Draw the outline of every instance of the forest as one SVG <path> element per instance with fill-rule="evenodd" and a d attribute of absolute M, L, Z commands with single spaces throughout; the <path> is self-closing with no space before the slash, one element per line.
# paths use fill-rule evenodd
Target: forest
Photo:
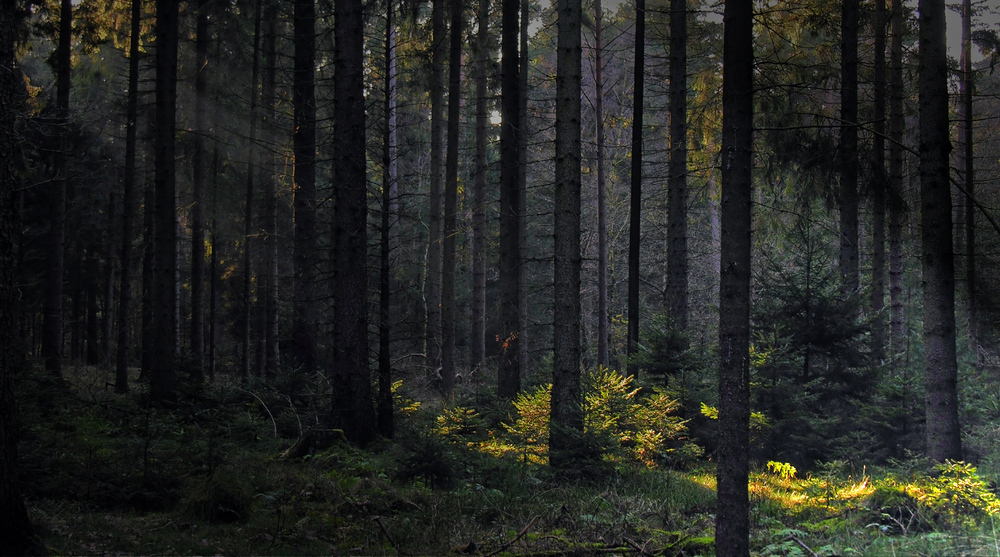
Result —
<path fill-rule="evenodd" d="M 1000 142 L 1000 6 L 989 0 L 553 0 L 0 0 L 0 555 L 216 554 L 257 555 L 695 556 L 1000 555 Z"/>

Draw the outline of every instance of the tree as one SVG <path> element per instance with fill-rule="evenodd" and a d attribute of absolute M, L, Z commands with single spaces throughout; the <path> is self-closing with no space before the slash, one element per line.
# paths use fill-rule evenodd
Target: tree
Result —
<path fill-rule="evenodd" d="M 451 0 L 451 18 L 449 60 L 449 78 L 446 177 L 444 191 L 444 206 L 441 311 L 441 335 L 442 343 L 441 364 L 442 392 L 451 393 L 455 382 L 455 306 L 456 254 L 455 250 L 457 231 L 456 227 L 457 213 L 460 116 L 461 112 L 461 67 L 464 17 L 462 0 Z"/>
<path fill-rule="evenodd" d="M 63 289 L 64 257 L 66 238 L 66 198 L 69 179 L 68 170 L 69 148 L 69 107 L 71 78 L 72 0 L 61 0 L 59 37 L 55 60 L 57 81 L 56 106 L 60 140 L 55 162 L 56 177 L 50 199 L 49 264 L 46 280 L 46 293 L 42 343 L 42 351 L 46 369 L 55 376 L 62 377 L 61 363 L 63 344 Z"/>
<path fill-rule="evenodd" d="M 334 145 L 338 146 L 334 160 L 336 197 L 335 220 L 335 256 L 336 282 L 334 291 L 333 370 L 333 421 L 336 427 L 342 428 L 348 441 L 364 445 L 375 438 L 376 427 L 369 371 L 367 281 L 367 266 L 360 263 L 367 260 L 367 228 L 364 73 L 364 33 L 362 0 L 335 0 L 336 19 L 334 29 L 337 46 L 334 62 L 336 79 L 334 86 Z"/>
<path fill-rule="evenodd" d="M 263 42 L 264 66 L 261 95 L 263 113 L 262 134 L 268 147 L 261 172 L 260 182 L 263 186 L 263 220 L 262 233 L 264 240 L 264 258 L 262 278 L 263 286 L 262 320 L 263 332 L 260 339 L 263 350 L 264 377 L 271 380 L 276 376 L 279 364 L 278 275 L 277 173 L 278 157 L 274 147 L 277 135 L 276 114 L 277 95 L 276 90 L 277 52 L 276 48 L 278 15 L 278 4 L 268 0 L 264 15 L 265 28 Z"/>
<path fill-rule="evenodd" d="M 501 356 L 498 374 L 498 395 L 501 399 L 512 401 L 520 390 L 520 368 L 518 354 L 518 344 L 520 340 L 519 312 L 522 296 L 520 276 L 521 260 L 520 256 L 521 232 L 519 218 L 523 211 L 524 201 L 518 181 L 520 161 L 519 151 L 521 136 L 520 96 L 525 93 L 520 88 L 518 48 L 518 0 L 504 0 L 502 5 L 501 70 L 502 74 L 501 99 L 502 127 L 500 137 L 500 252 L 499 256 L 500 278 L 500 332 L 499 339 Z"/>
<path fill-rule="evenodd" d="M 682 331 L 686 331 L 688 326 L 688 290 L 687 175 L 687 47 L 687 17 L 686 0 L 671 0 L 670 19 L 670 82 L 669 99 L 670 121 L 670 148 L 668 196 L 668 257 L 667 292 L 670 314 L 676 325 Z"/>
<path fill-rule="evenodd" d="M 203 305 L 205 248 L 204 217 L 205 162 L 207 126 L 206 113 L 208 64 L 209 28 L 208 0 L 198 0 L 196 22 L 195 105 L 194 132 L 194 152 L 192 158 L 192 177 L 193 199 L 191 207 L 191 315 L 190 344 L 192 356 L 193 380 L 197 383 L 202 383 L 204 375 L 204 309 Z"/>
<path fill-rule="evenodd" d="M 557 4 L 558 21 L 557 42 L 555 151 L 554 290 L 553 384 L 551 397 L 550 462 L 556 468 L 571 466 L 574 460 L 573 450 L 578 449 L 576 435 L 583 432 L 583 416 L 581 406 L 580 361 L 580 284 L 581 262 L 580 226 L 581 192 L 581 4 L 581 0 L 559 0 Z"/>
<path fill-rule="evenodd" d="M 949 138 L 947 74 L 947 58 L 945 36 L 945 4 L 943 0 L 920 0 L 919 5 L 919 77 L 920 185 L 924 298 L 925 396 L 928 457 L 935 461 L 958 460 L 962 458 L 958 413 L 955 308 L 954 259 L 952 239 L 952 207 L 949 176 Z"/>
<path fill-rule="evenodd" d="M 390 241 L 395 218 L 394 206 L 397 175 L 396 156 L 396 47 L 395 8 L 393 0 L 387 0 L 385 40 L 384 94 L 385 98 L 385 125 L 383 139 L 383 171 L 380 249 L 378 385 L 378 400 L 377 409 L 378 431 L 382 437 L 389 439 L 393 438 L 395 427 L 393 407 L 390 316 L 391 308 L 391 288 Z"/>
<path fill-rule="evenodd" d="M 19 140 L 15 127 L 17 119 L 16 92 L 22 86 L 22 76 L 15 59 L 15 40 L 21 12 L 16 0 L 3 0 L 0 4 L 0 555 L 29 555 L 44 554 L 44 549 L 35 537 L 18 485 L 17 446 L 18 429 L 16 421 L 13 377 L 18 359 L 16 313 L 19 294 L 15 284 L 15 273 L 19 258 L 17 254 L 20 231 L 14 195 L 17 189 L 16 164 L 19 158 L 17 147 Z"/>
<path fill-rule="evenodd" d="M 489 46 L 489 0 L 479 0 L 477 10 L 478 28 L 476 54 L 477 60 L 475 71 L 476 111 L 475 134 L 475 170 L 473 186 L 472 221 L 473 232 L 472 245 L 472 272 L 471 355 L 470 368 L 475 369 L 485 362 L 486 277 L 486 212 L 487 128 L 488 124 L 487 103 L 488 63 L 491 57 Z"/>
<path fill-rule="evenodd" d="M 441 330 L 442 278 L 442 187 L 444 178 L 441 171 L 443 120 L 443 76 L 445 60 L 445 47 L 446 33 L 444 0 L 432 0 L 432 27 L 430 88 L 431 116 L 430 166 L 430 195 L 429 232 L 425 288 L 426 310 L 426 349 L 427 364 L 433 373 L 441 366 Z"/>
<path fill-rule="evenodd" d="M 261 37 L 262 11 L 264 0 L 257 0 L 254 21 L 254 32 L 250 92 L 248 154 L 245 201 L 243 249 L 243 274 L 242 309 L 243 327 L 241 333 L 242 356 L 241 365 L 242 380 L 248 383 L 251 373 L 251 358 L 253 314 L 253 270 L 252 249 L 254 232 L 253 228 L 254 194 L 256 178 L 257 109 L 258 105 L 259 57 Z"/>
<path fill-rule="evenodd" d="M 315 0 L 296 0 L 294 4 L 294 52 L 292 98 L 293 106 L 293 143 L 294 163 L 293 186 L 294 195 L 293 302 L 292 334 L 294 341 L 293 353 L 295 362 L 302 367 L 305 374 L 314 373 L 316 366 L 316 350 L 313 284 L 315 279 L 316 213 L 315 167 L 316 149 L 315 50 Z"/>
<path fill-rule="evenodd" d="M 845 298 L 859 288 L 858 267 L 858 178 L 857 155 L 858 129 L 858 24 L 859 0 L 843 0 L 842 7 L 841 36 L 841 103 L 840 126 L 840 224 L 841 246 L 839 263 L 840 267 L 843 293 Z"/>
<path fill-rule="evenodd" d="M 965 192 L 964 205 L 965 213 L 966 287 L 969 347 L 974 353 L 978 348 L 978 338 L 979 328 L 977 310 L 976 244 L 974 200 L 975 192 L 975 174 L 973 133 L 974 129 L 973 94 L 974 87 L 971 50 L 971 31 L 972 9 L 971 0 L 963 0 L 962 9 L 962 39 L 960 101 L 959 109 L 960 117 L 960 134 L 959 143 L 962 148 L 962 173 Z"/>
<path fill-rule="evenodd" d="M 716 520 L 716 556 L 749 556 L 749 508 L 748 485 L 749 463 L 749 320 L 751 267 L 753 110 L 752 97 L 748 92 L 753 91 L 753 4 L 748 0 L 726 0 L 724 19 L 722 178 L 722 196 L 721 213 L 722 225 L 719 342 L 720 355 L 719 384 L 718 506 Z"/>
<path fill-rule="evenodd" d="M 150 376 L 150 398 L 156 401 L 169 401 L 175 397 L 175 363 L 178 344 L 177 331 L 177 220 L 175 169 L 175 142 L 178 22 L 179 3 L 169 0 L 156 0 L 156 102 L 154 140 L 154 200 L 155 246 L 153 288 L 153 329 L 158 332 L 154 338 Z"/>
<path fill-rule="evenodd" d="M 645 0 L 636 0 L 635 52 L 634 61 L 633 111 L 631 150 L 630 203 L 627 314 L 628 321 L 627 340 L 628 374 L 634 376 L 638 370 L 634 360 L 638 352 L 639 334 L 639 306 L 641 218 L 642 168 L 643 153 L 642 132 L 644 109 L 645 37 Z"/>
<path fill-rule="evenodd" d="M 132 247 L 134 232 L 135 191 L 137 183 L 136 172 L 139 62 L 141 32 L 141 0 L 132 0 L 130 7 L 130 25 L 129 68 L 126 116 L 126 147 L 123 184 L 123 206 L 121 260 L 122 272 L 118 318 L 118 340 L 116 364 L 115 392 L 121 394 L 128 392 L 128 357 L 131 340 L 129 321 L 132 298 Z"/>
<path fill-rule="evenodd" d="M 905 345 L 903 283 L 904 266 L 903 247 L 904 204 L 902 195 L 903 177 L 903 134 L 905 122 L 903 111 L 903 97 L 904 93 L 902 56 L 903 46 L 903 0 L 894 0 L 890 17 L 890 30 L 891 34 L 890 49 L 889 93 L 889 152 L 888 201 L 889 221 L 888 225 L 889 241 L 890 342 L 893 367 Z"/>
<path fill-rule="evenodd" d="M 600 0 L 595 0 L 595 41 L 594 54 L 595 106 L 597 157 L 597 208 L 598 216 L 597 233 L 598 237 L 597 276 L 598 300 L 598 365 L 607 366 L 609 362 L 608 349 L 609 300 L 608 285 L 608 234 L 606 188 L 605 149 L 603 58 L 603 8 Z"/>
<path fill-rule="evenodd" d="M 872 202 L 872 271 L 870 299 L 870 313 L 874 320 L 872 330 L 872 361 L 877 364 L 884 360 L 885 331 L 885 321 L 882 315 L 885 295 L 885 244 L 886 195 L 885 142 L 886 84 L 885 51 L 886 25 L 885 0 L 875 0 L 874 63 L 874 109 L 871 188 Z"/>

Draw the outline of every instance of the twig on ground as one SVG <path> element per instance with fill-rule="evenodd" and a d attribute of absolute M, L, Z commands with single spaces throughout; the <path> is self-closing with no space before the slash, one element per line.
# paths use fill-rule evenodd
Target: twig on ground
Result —
<path fill-rule="evenodd" d="M 633 548 L 645 557 L 653 557 L 655 554 L 648 552 L 645 548 L 645 546 L 648 545 L 648 542 L 644 543 L 643 546 L 639 546 L 636 542 L 632 540 L 627 537 L 623 537 L 624 542 Z"/>
<path fill-rule="evenodd" d="M 403 551 L 402 551 L 398 545 L 393 537 L 388 530 L 381 516 L 375 516 L 374 519 L 394 549 L 401 555 L 408 555 Z"/>
<path fill-rule="evenodd" d="M 535 515 L 528 523 L 515 537 L 501 545 L 499 548 L 483 556 L 484 557 L 494 557 L 515 543 L 528 532 L 533 524 L 539 517 Z"/>
<path fill-rule="evenodd" d="M 788 537 L 799 545 L 813 557 L 819 557 L 817 553 L 816 553 L 803 542 L 793 534 Z"/>

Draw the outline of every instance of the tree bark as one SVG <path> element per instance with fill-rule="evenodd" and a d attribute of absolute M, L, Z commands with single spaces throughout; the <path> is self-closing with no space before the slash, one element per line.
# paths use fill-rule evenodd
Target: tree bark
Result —
<path fill-rule="evenodd" d="M 635 47 L 634 64 L 633 115 L 631 149 L 630 206 L 628 271 L 627 330 L 627 360 L 628 374 L 634 377 L 639 373 L 635 363 L 639 341 L 639 301 L 640 267 L 642 168 L 643 149 L 642 132 L 644 109 L 645 33 L 645 0 L 636 0 Z"/>
<path fill-rule="evenodd" d="M 554 222 L 554 310 L 553 379 L 551 399 L 550 464 L 557 468 L 572 466 L 577 442 L 576 436 L 583 432 L 583 415 L 581 405 L 580 362 L 580 283 L 581 261 L 580 226 L 581 192 L 581 0 L 559 0 L 557 4 L 558 23 L 557 38 L 556 111 Z"/>
<path fill-rule="evenodd" d="M 376 432 L 376 419 L 373 407 L 368 359 L 367 254 L 367 236 L 365 109 L 363 71 L 364 44 L 362 0 L 335 0 L 336 20 L 334 30 L 338 48 L 334 59 L 336 80 L 334 86 L 334 129 L 333 144 L 337 146 L 334 162 L 337 195 L 335 227 L 335 263 L 337 271 L 334 299 L 333 370 L 333 416 L 335 426 L 342 428 L 348 441 L 363 445 L 374 439 Z"/>
<path fill-rule="evenodd" d="M 461 83 L 463 28 L 464 17 L 462 0 L 451 0 L 451 21 L 450 38 L 446 176 L 444 192 L 443 252 L 442 265 L 442 293 L 441 318 L 442 322 L 441 385 L 442 391 L 448 395 L 452 392 L 455 382 L 455 324 L 456 304 L 455 300 L 457 215 L 458 175 L 458 159 L 461 107 Z"/>
<path fill-rule="evenodd" d="M 598 241 L 597 279 L 598 297 L 598 331 L 598 365 L 609 366 L 608 345 L 609 305 L 608 280 L 608 246 L 606 192 L 605 143 L 603 92 L 603 8 L 600 0 L 595 0 L 595 45 L 594 49 L 595 79 L 595 105 L 597 153 L 597 203 L 598 221 L 597 225 Z"/>
<path fill-rule="evenodd" d="M 317 363 L 315 332 L 314 291 L 316 251 L 316 200 L 315 177 L 316 142 L 315 59 L 315 0 L 296 0 L 294 6 L 294 35 L 293 110 L 294 127 L 293 138 L 294 166 L 294 245 L 293 252 L 294 291 L 292 335 L 294 340 L 294 358 L 307 376 L 315 372 Z"/>
<path fill-rule="evenodd" d="M 519 222 L 524 202 L 519 184 L 519 175 L 521 130 L 520 97 L 525 92 L 521 90 L 519 75 L 518 39 L 519 25 L 518 13 L 520 8 L 518 0 L 503 0 L 502 8 L 501 65 L 502 76 L 501 91 L 502 124 L 500 137 L 501 177 L 500 206 L 500 252 L 499 256 L 500 278 L 500 333 L 497 339 L 500 345 L 500 364 L 498 372 L 498 396 L 503 400 L 512 401 L 520 390 L 520 362 L 518 356 L 518 345 L 520 335 L 519 310 L 523 294 L 519 275 L 522 262 L 520 255 L 520 230 Z"/>
<path fill-rule="evenodd" d="M 442 138 L 444 125 L 443 104 L 443 78 L 446 50 L 445 0 L 432 0 L 432 62 L 430 82 L 431 119 L 429 223 L 429 236 L 425 286 L 426 312 L 427 317 L 426 330 L 426 350 L 427 364 L 432 373 L 437 371 L 441 364 L 441 350 L 442 258 L 443 254 L 442 235 L 442 189 L 444 177 L 442 175 Z"/>
<path fill-rule="evenodd" d="M 722 186 L 721 218 L 722 222 L 720 297 L 719 443 L 718 456 L 718 506 L 716 522 L 716 556 L 744 557 L 749 555 L 749 499 L 748 495 L 750 398 L 749 381 L 749 359 L 752 203 L 752 192 L 753 74 L 752 3 L 748 0 L 726 0 L 724 19 Z"/>
<path fill-rule="evenodd" d="M 885 358 L 885 320 L 883 315 L 885 292 L 885 266 L 886 192 L 885 147 L 886 81 L 885 46 L 886 29 L 885 0 L 876 0 L 875 4 L 874 61 L 874 110 L 872 160 L 873 165 L 871 194 L 872 198 L 872 281 L 869 301 L 871 317 L 873 321 L 871 346 L 873 363 L 878 366 Z"/>
<path fill-rule="evenodd" d="M 897 368 L 899 359 L 904 350 L 906 338 L 904 315 L 904 267 L 903 244 L 904 206 L 902 194 L 903 182 L 903 133 L 904 129 L 903 98 L 904 93 L 902 59 L 903 27 L 903 0 L 893 0 L 890 22 L 891 34 L 889 84 L 889 181 L 888 201 L 889 221 L 889 284 L 890 306 L 890 343 L 893 370 Z"/>
<path fill-rule="evenodd" d="M 121 255 L 122 275 L 119 294 L 118 325 L 118 340 L 116 364 L 115 392 L 121 394 L 128 393 L 128 374 L 129 352 L 131 343 L 130 318 L 132 299 L 132 249 L 135 208 L 137 134 L 139 58 L 141 34 L 141 0 L 132 0 L 130 8 L 130 27 L 129 70 L 126 115 L 126 144 L 123 192 L 123 209 Z"/>
<path fill-rule="evenodd" d="M 192 158 L 192 177 L 193 199 L 191 207 L 191 318 L 190 341 L 192 360 L 192 382 L 200 385 L 204 379 L 204 275 L 205 253 L 204 208 L 205 161 L 204 156 L 206 149 L 205 137 L 208 133 L 206 119 L 206 106 L 208 65 L 209 27 L 208 0 L 198 0 L 196 22 L 195 63 L 195 95 L 194 152 Z"/>
<path fill-rule="evenodd" d="M 487 104 L 487 66 L 490 58 L 489 45 L 489 0 L 479 0 L 477 16 L 478 22 L 476 77 L 475 170 L 473 189 L 472 224 L 473 229 L 472 250 L 471 360 L 469 365 L 473 370 L 483 365 L 485 358 L 486 275 L 486 210 L 487 132 L 488 123 Z"/>
<path fill-rule="evenodd" d="M 18 342 L 16 325 L 18 290 L 15 286 L 15 278 L 19 257 L 17 252 L 21 228 L 16 204 L 18 147 L 16 91 L 22 84 L 21 72 L 16 63 L 15 42 L 20 11 L 16 0 L 1 0 L 0 5 L 0 555 L 37 555 L 45 553 L 44 547 L 37 539 L 27 513 L 18 484 L 17 451 L 18 428 L 14 393 L 13 376 L 20 356 L 16 353 Z"/>
<path fill-rule="evenodd" d="M 952 206 L 949 177 L 949 156 L 950 146 L 948 122 L 947 58 L 945 36 L 945 4 L 943 0 L 920 0 L 919 5 L 919 104 L 921 209 L 924 298 L 925 394 L 928 457 L 935 461 L 962 459 L 958 413 L 954 302 L 955 287 L 952 224 Z"/>
<path fill-rule="evenodd" d="M 56 110 L 59 129 L 60 143 L 55 162 L 56 177 L 51 194 L 48 265 L 46 284 L 42 341 L 42 354 L 45 361 L 46 370 L 58 378 L 62 378 L 63 332 L 63 284 L 66 218 L 66 194 L 70 178 L 68 174 L 69 144 L 69 106 L 71 79 L 72 6 L 71 0 L 61 0 L 60 29 L 56 55 Z"/>
<path fill-rule="evenodd" d="M 379 331 L 377 428 L 380 435 L 387 439 L 393 438 L 395 429 L 392 386 L 391 345 L 391 264 L 390 257 L 392 232 L 395 216 L 393 212 L 396 177 L 396 53 L 395 7 L 393 0 L 388 0 L 386 23 L 385 48 L 385 126 L 383 138 L 383 174 L 381 216 L 379 295 Z"/>
<path fill-rule="evenodd" d="M 841 38 L 842 71 L 841 76 L 840 155 L 840 234 L 841 238 L 839 263 L 841 278 L 841 291 L 845 298 L 857 291 L 859 287 L 858 264 L 858 169 L 857 165 L 858 119 L 857 101 L 858 97 L 858 22 L 859 0 L 843 0 L 842 7 Z"/>
<path fill-rule="evenodd" d="M 687 48 L 687 17 L 686 0 L 671 0 L 670 23 L 670 90 L 669 94 L 670 112 L 670 156 L 668 198 L 668 264 L 667 285 L 670 314 L 676 326 L 683 332 L 687 330 L 689 318 L 688 297 L 687 180 Z"/>
<path fill-rule="evenodd" d="M 975 195 L 974 150 L 973 134 L 974 128 L 974 111 L 973 101 L 974 77 L 972 65 L 971 34 L 972 7 L 971 0 L 963 0 L 962 9 L 962 76 L 960 88 L 961 103 L 959 109 L 961 120 L 960 126 L 961 134 L 960 143 L 962 147 L 963 181 L 966 194 L 964 199 L 965 213 L 966 288 L 969 347 L 973 354 L 977 354 L 979 326 L 977 312 L 977 284 L 975 210 L 973 200 Z"/>
<path fill-rule="evenodd" d="M 263 299 L 262 308 L 264 314 L 262 322 L 263 368 L 265 378 L 271 382 L 277 375 L 279 363 L 278 284 L 277 177 L 278 154 L 275 149 L 277 144 L 276 111 L 277 96 L 276 89 L 277 53 L 276 49 L 278 14 L 278 4 L 272 0 L 267 2 L 263 22 L 265 26 L 263 40 L 264 67 L 262 85 L 263 122 L 262 131 L 267 147 L 264 167 L 260 169 L 260 180 L 263 186 L 263 222 L 262 233 L 264 241 Z"/>
<path fill-rule="evenodd" d="M 253 238 L 254 194 L 256 178 L 256 158 L 258 92 L 260 47 L 263 3 L 267 0 L 257 0 L 254 27 L 254 39 L 250 91 L 250 125 L 248 145 L 248 159 L 246 181 L 244 227 L 243 250 L 243 281 L 242 306 L 243 328 L 241 332 L 241 375 L 243 382 L 249 382 L 251 375 L 251 360 L 253 313 L 253 263 L 252 254 Z"/>
<path fill-rule="evenodd" d="M 177 208 L 175 174 L 175 142 L 178 29 L 178 3 L 170 0 L 156 0 L 156 97 L 154 179 L 154 209 L 155 243 L 153 289 L 153 328 L 155 332 L 150 372 L 151 400 L 167 402 L 175 398 L 176 378 L 175 365 L 178 341 L 177 334 L 177 267 L 178 259 Z"/>

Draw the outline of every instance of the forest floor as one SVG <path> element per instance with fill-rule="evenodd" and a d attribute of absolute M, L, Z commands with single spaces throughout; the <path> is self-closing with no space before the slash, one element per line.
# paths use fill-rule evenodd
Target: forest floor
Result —
<path fill-rule="evenodd" d="M 523 455 L 499 457 L 473 448 L 452 430 L 442 433 L 439 407 L 402 400 L 397 441 L 381 441 L 361 451 L 337 440 L 337 433 L 308 427 L 324 406 L 322 394 L 291 396 L 221 381 L 199 397 L 188 397 L 171 410 L 144 405 L 141 394 L 113 395 L 104 372 L 81 368 L 66 371 L 72 379 L 60 385 L 38 372 L 25 372 L 18 380 L 22 431 L 20 455 L 22 484 L 33 521 L 53 555 L 188 554 L 261 555 L 588 555 L 689 556 L 714 554 L 714 471 L 708 458 L 685 470 L 654 469 L 637 463 L 614 462 L 584 474 L 561 475 Z M 899 556 L 1000 555 L 997 498 L 971 465 L 955 464 L 932 471 L 918 460 L 878 469 L 837 461 L 801 478 L 789 464 L 771 463 L 751 475 L 752 554 L 796 556 L 875 555 Z M 459 435 L 482 436 L 492 433 L 468 431 Z"/>

